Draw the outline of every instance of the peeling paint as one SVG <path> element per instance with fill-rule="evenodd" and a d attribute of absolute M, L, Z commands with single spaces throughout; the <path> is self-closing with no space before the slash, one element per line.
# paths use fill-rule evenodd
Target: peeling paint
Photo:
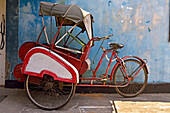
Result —
<path fill-rule="evenodd" d="M 148 23 L 150 23 L 150 21 L 145 22 Z"/>
<path fill-rule="evenodd" d="M 125 32 L 127 31 L 129 27 L 127 26 L 129 25 L 127 21 L 125 21 L 122 28 L 122 31 Z"/>
<path fill-rule="evenodd" d="M 126 5 L 126 2 L 122 2 L 122 5 Z"/>
<path fill-rule="evenodd" d="M 151 28 L 148 27 L 148 31 L 151 32 Z"/>
<path fill-rule="evenodd" d="M 110 0 L 108 3 L 108 6 L 110 6 L 112 2 Z"/>
<path fill-rule="evenodd" d="M 10 61 L 11 66 L 9 70 L 9 75 L 8 79 L 13 80 L 14 80 L 14 76 L 12 75 L 13 71 L 13 70 L 15 66 L 18 62 L 18 20 L 19 22 L 18 17 L 19 5 L 18 0 L 6 0 L 6 28 L 7 28 L 6 31 L 6 47 L 7 59 L 6 59 L 9 63 Z"/>
<path fill-rule="evenodd" d="M 145 37 L 142 35 L 139 37 L 140 39 L 141 40 Z"/>
<path fill-rule="evenodd" d="M 5 72 L 5 79 L 9 79 L 8 78 L 10 75 L 10 69 L 11 65 L 10 62 L 6 61 L 5 66 L 6 67 Z"/>
<path fill-rule="evenodd" d="M 23 12 L 26 13 L 30 13 L 31 15 L 32 11 L 32 7 L 30 2 L 28 2 L 26 6 L 24 6 L 21 8 L 19 9 Z"/>
<path fill-rule="evenodd" d="M 134 21 L 131 20 L 128 22 L 132 23 Z"/>
<path fill-rule="evenodd" d="M 127 9 L 132 10 L 133 10 L 133 7 L 127 7 Z"/>
<path fill-rule="evenodd" d="M 153 22 L 152 22 L 154 26 L 159 25 L 157 24 L 161 23 L 161 21 L 162 17 L 160 16 L 158 15 L 160 14 L 154 13 L 153 18 Z"/>

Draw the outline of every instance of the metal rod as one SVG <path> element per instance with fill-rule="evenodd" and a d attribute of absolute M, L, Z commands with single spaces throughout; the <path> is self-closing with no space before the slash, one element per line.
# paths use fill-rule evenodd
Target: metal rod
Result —
<path fill-rule="evenodd" d="M 133 78 L 134 79 L 138 74 L 145 64 L 144 62 L 141 67 L 140 65 L 140 68 L 139 69 Z M 132 73 L 133 74 L 136 70 Z M 132 75 L 131 74 L 131 76 L 132 76 Z"/>
<path fill-rule="evenodd" d="M 47 43 L 50 44 L 49 41 L 47 34 L 45 25 L 44 20 L 42 15 L 42 20 L 44 28 L 45 26 L 44 30 Z"/>
<path fill-rule="evenodd" d="M 110 67 L 113 57 L 115 53 L 115 51 L 113 51 L 112 55 L 110 60 L 106 71 L 105 76 L 106 77 Z M 107 54 L 106 53 L 106 55 L 107 55 Z"/>
<path fill-rule="evenodd" d="M 56 45 L 69 33 L 65 33 L 55 44 Z M 69 32 L 77 26 L 77 24 L 76 24 L 67 32 Z"/>
<path fill-rule="evenodd" d="M 70 37 L 70 34 L 66 40 L 64 45 L 66 46 L 68 45 L 66 45 Z M 72 33 L 74 31 L 72 30 L 70 33 Z"/>
<path fill-rule="evenodd" d="M 68 34 L 69 35 L 80 44 L 83 46 L 85 45 L 81 40 L 77 40 L 80 38 L 77 39 L 77 37 L 74 37 L 71 33 L 67 32 Z"/>
<path fill-rule="evenodd" d="M 55 47 L 66 50 L 78 53 L 82 54 L 82 52 L 80 51 L 74 50 L 67 48 L 66 48 L 59 46 L 55 46 Z"/>
<path fill-rule="evenodd" d="M 41 31 L 37 40 L 38 43 L 41 36 L 43 31 L 44 31 L 45 27 L 43 27 L 42 31 Z"/>
<path fill-rule="evenodd" d="M 125 87 L 129 85 L 129 81 L 124 85 L 100 85 L 86 84 L 77 84 L 76 86 L 90 87 Z"/>
<path fill-rule="evenodd" d="M 104 51 L 101 57 L 99 62 L 98 63 L 96 68 L 95 69 L 94 74 L 93 72 L 93 77 L 96 77 L 96 73 L 100 66 L 103 61 L 104 58 L 106 54 L 106 52 Z"/>
<path fill-rule="evenodd" d="M 121 61 L 115 53 L 115 58 L 117 58 L 118 62 L 122 68 L 127 78 L 129 78 L 125 69 L 121 62 Z"/>
<path fill-rule="evenodd" d="M 97 52 L 94 57 L 92 62 L 93 62 L 94 65 L 94 61 L 96 57 L 99 52 L 99 51 L 102 46 L 104 42 L 104 40 L 103 40 Z"/>
<path fill-rule="evenodd" d="M 80 33 L 82 33 L 84 29 L 80 31 L 75 37 L 78 37 L 76 36 L 80 35 Z M 66 45 L 68 46 L 74 39 L 73 39 Z"/>
<path fill-rule="evenodd" d="M 81 77 L 78 79 L 90 80 L 100 80 L 105 78 L 92 77 Z"/>
<path fill-rule="evenodd" d="M 59 32 L 61 28 L 64 23 L 65 19 L 64 21 L 64 18 L 58 30 L 53 39 L 51 43 L 52 46 L 54 42 L 54 41 L 59 33 Z M 56 45 L 56 44 L 55 43 L 55 45 Z"/>

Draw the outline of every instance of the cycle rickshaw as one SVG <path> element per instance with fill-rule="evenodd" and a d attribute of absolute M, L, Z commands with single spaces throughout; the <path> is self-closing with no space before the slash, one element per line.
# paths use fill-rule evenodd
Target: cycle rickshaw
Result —
<path fill-rule="evenodd" d="M 27 42 L 22 45 L 19 50 L 19 57 L 23 63 L 17 64 L 14 70 L 14 75 L 17 80 L 21 82 L 25 82 L 25 89 L 29 99 L 38 107 L 43 109 L 50 110 L 62 108 L 64 106 L 71 100 L 76 90 L 76 86 L 87 87 L 114 87 L 119 94 L 125 97 L 132 97 L 136 96 L 143 91 L 146 86 L 147 82 L 148 74 L 148 70 L 146 65 L 146 61 L 136 56 L 132 56 L 132 55 L 121 58 L 117 56 L 118 50 L 124 47 L 124 44 L 113 43 L 109 43 L 109 49 L 106 49 L 101 46 L 103 53 L 101 57 L 95 70 L 91 69 L 93 76 L 91 77 L 83 77 L 82 75 L 90 69 L 91 62 L 88 57 L 91 49 L 95 44 L 96 41 L 105 40 L 114 35 L 110 35 L 103 37 L 94 37 L 93 34 L 92 24 L 93 22 L 93 16 L 88 12 L 75 5 L 64 5 L 56 4 L 45 2 L 40 2 L 39 16 L 42 18 L 43 26 L 42 30 L 36 42 Z M 56 25 L 58 29 L 52 41 L 50 43 L 49 41 L 44 21 L 43 16 L 47 16 L 51 17 L 51 25 L 52 23 L 52 17 L 55 17 Z M 105 74 L 98 77 L 96 74 L 104 58 L 108 59 L 108 66 L 106 70 Z M 89 41 L 86 44 L 79 36 L 80 34 L 86 32 Z M 61 37 L 60 31 L 63 26 L 69 26 L 70 29 L 64 34 Z M 81 46 L 79 50 L 69 46 L 74 40 Z M 46 43 L 40 43 L 39 41 L 41 36 L 43 32 L 45 33 Z M 110 74 L 108 74 L 109 68 L 113 61 L 116 62 Z M 74 37 L 73 31 L 76 27 L 80 28 L 80 32 L 78 32 Z M 83 80 L 88 80 L 90 83 L 83 83 Z M 110 60 L 107 55 L 107 54 L 111 54 Z M 112 84 L 108 84 L 108 80 L 112 82 Z"/>

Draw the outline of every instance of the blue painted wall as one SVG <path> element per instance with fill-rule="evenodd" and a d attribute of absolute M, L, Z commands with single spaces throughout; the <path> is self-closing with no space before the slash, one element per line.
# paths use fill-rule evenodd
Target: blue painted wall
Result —
<path fill-rule="evenodd" d="M 153 83 L 170 82 L 170 43 L 168 42 L 169 20 L 169 0 L 80 0 L 70 0 L 69 3 L 72 4 L 76 4 L 82 8 L 92 13 L 95 21 L 94 26 L 94 36 L 101 36 L 106 35 L 111 33 L 114 34 L 114 37 L 104 43 L 104 47 L 108 48 L 107 43 L 110 41 L 123 43 L 126 46 L 119 52 L 121 52 L 120 56 L 130 55 L 128 54 L 140 56 L 142 58 L 146 58 L 148 61 L 148 65 L 150 73 L 149 76 L 149 82 Z M 91 59 L 94 54 L 91 54 Z M 96 50 L 94 49 L 91 51 L 93 52 Z M 106 64 L 102 67 L 106 67 Z M 102 54 L 102 50 L 101 52 L 100 54 Z"/>
<path fill-rule="evenodd" d="M 150 74 L 149 75 L 149 83 L 170 83 L 170 63 L 169 65 L 170 57 L 170 43 L 168 42 L 169 20 L 169 1 L 167 0 L 106 0 L 49 0 L 52 2 L 56 2 L 64 4 L 75 4 L 79 6 L 83 9 L 92 13 L 95 23 L 93 24 L 94 32 L 94 36 L 104 36 L 110 34 L 114 34 L 114 37 L 104 42 L 104 47 L 108 49 L 108 42 L 115 42 L 122 43 L 126 46 L 119 52 L 122 52 L 118 55 L 121 57 L 128 55 L 134 55 L 139 56 L 148 60 L 148 65 Z M 20 0 L 19 5 L 19 20 L 18 43 L 18 48 L 23 43 L 27 41 L 35 41 L 39 34 L 42 28 L 42 24 L 41 19 L 38 14 L 40 0 Z M 92 50 L 90 56 L 91 61 L 99 46 L 96 45 Z M 107 60 L 105 60 L 101 67 L 99 73 L 103 73 L 103 68 L 107 66 Z M 95 61 L 96 63 L 100 57 L 99 57 L 102 53 L 101 49 Z M 48 22 L 48 29 L 49 27 L 49 19 L 45 18 L 46 25 Z M 93 70 L 97 64 L 97 63 L 91 65 Z M 85 74 L 85 76 L 91 75 L 90 71 Z M 53 26 L 53 30 L 55 31 L 55 26 Z M 64 30 L 67 28 L 63 28 L 63 32 Z M 98 42 L 98 45 L 102 42 Z M 44 1 L 50 1 L 46 0 Z"/>
<path fill-rule="evenodd" d="M 13 72 L 13 70 L 15 66 L 18 62 L 19 61 L 18 58 L 18 16 L 19 8 L 19 4 L 18 0 L 6 0 L 6 45 L 7 61 L 9 63 L 5 63 L 8 64 L 7 66 L 6 64 L 6 69 L 7 69 L 9 73 L 8 79 L 14 79 Z M 9 66 L 10 66 L 9 71 L 8 68 Z M 8 74 L 7 72 L 6 74 Z"/>

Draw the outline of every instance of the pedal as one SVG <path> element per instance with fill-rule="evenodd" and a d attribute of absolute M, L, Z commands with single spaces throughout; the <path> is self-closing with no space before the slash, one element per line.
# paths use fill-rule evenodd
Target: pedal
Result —
<path fill-rule="evenodd" d="M 101 78 L 101 82 L 105 82 L 110 79 L 110 76 L 112 75 L 107 75 L 108 76 L 104 78 L 105 77 L 103 76 L 105 76 L 103 73 L 101 76 L 100 74 L 100 77 L 104 77 L 103 78 L 102 80 Z"/>

